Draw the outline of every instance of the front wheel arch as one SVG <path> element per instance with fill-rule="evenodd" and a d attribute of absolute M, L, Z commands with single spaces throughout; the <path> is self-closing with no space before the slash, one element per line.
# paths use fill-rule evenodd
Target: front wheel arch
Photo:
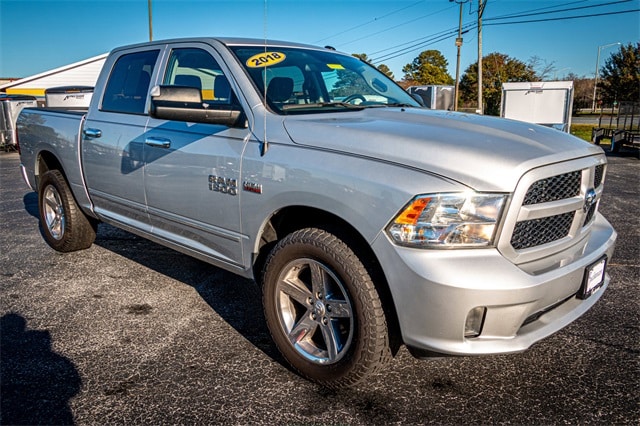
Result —
<path fill-rule="evenodd" d="M 383 305 L 388 324 L 390 337 L 390 346 L 394 357 L 403 343 L 398 317 L 395 305 L 386 276 L 372 248 L 360 232 L 348 222 L 329 212 L 315 208 L 300 206 L 289 206 L 279 210 L 266 222 L 258 236 L 257 249 L 253 264 L 253 278 L 262 287 L 262 273 L 267 257 L 277 243 L 288 235 L 298 230 L 306 228 L 317 228 L 329 232 L 344 241 L 354 252 L 366 268 L 374 283 Z"/>

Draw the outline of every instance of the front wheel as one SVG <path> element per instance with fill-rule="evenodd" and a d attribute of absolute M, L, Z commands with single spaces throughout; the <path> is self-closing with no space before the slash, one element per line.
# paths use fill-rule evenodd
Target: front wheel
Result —
<path fill-rule="evenodd" d="M 87 248 L 91 246 L 96 236 L 96 229 L 95 222 L 91 221 L 79 208 L 64 177 L 59 170 L 50 170 L 43 174 L 39 183 L 39 210 L 40 220 L 45 241 L 54 249 L 61 252 L 69 252 Z"/>
<path fill-rule="evenodd" d="M 274 247 L 265 264 L 263 279 L 263 301 L 266 320 L 275 344 L 286 359 L 301 375 L 330 388 L 343 388 L 355 385 L 382 368 L 391 357 L 387 324 L 382 305 L 374 284 L 366 269 L 353 251 L 341 240 L 329 232 L 311 228 L 297 231 L 287 236 Z"/>

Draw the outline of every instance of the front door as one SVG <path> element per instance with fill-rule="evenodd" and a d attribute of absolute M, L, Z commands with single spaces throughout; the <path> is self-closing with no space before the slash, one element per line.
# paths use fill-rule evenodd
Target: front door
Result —
<path fill-rule="evenodd" d="M 151 118 L 144 139 L 145 170 L 144 175 L 147 206 L 154 236 L 182 247 L 191 254 L 238 267 L 243 264 L 239 214 L 240 162 L 248 130 L 232 128 L 222 125 L 163 120 Z M 216 104 L 226 105 L 237 100 L 214 52 L 201 45 L 182 45 L 171 48 L 162 84 L 169 85 L 197 87 L 201 90 L 204 101 L 214 109 Z"/>

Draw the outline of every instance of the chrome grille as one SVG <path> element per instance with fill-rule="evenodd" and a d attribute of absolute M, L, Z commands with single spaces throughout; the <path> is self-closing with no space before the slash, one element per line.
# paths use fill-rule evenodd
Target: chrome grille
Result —
<path fill-rule="evenodd" d="M 570 162 L 555 164 L 533 170 L 524 175 L 521 180 L 522 184 L 514 193 L 514 202 L 506 220 L 506 227 L 503 233 L 504 238 L 499 244 L 500 251 L 518 263 L 525 263 L 556 252 L 571 245 L 573 241 L 588 232 L 595 220 L 606 174 L 605 156 L 577 159 Z"/>
<path fill-rule="evenodd" d="M 597 203 L 590 207 L 585 217 L 585 219 L 583 225 L 584 226 L 585 226 L 590 223 L 593 218 L 595 213 L 597 209 Z"/>
<path fill-rule="evenodd" d="M 594 187 L 597 188 L 601 185 L 603 179 L 605 166 L 603 165 L 599 165 L 595 167 L 594 182 Z"/>
<path fill-rule="evenodd" d="M 519 250 L 541 245 L 562 239 L 568 235 L 574 218 L 575 212 L 570 212 L 564 214 L 537 219 L 518 222 L 517 223 L 512 236 L 511 243 L 514 249 Z"/>
<path fill-rule="evenodd" d="M 574 171 L 572 172 L 539 180 L 530 186 L 524 200 L 523 205 L 529 205 L 560 200 L 580 195 L 581 171 Z"/>

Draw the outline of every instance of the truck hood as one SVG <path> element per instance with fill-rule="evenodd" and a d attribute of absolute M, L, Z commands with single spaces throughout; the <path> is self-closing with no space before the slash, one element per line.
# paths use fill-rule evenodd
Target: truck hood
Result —
<path fill-rule="evenodd" d="M 318 116 L 286 116 L 283 125 L 295 144 L 333 150 L 411 167 L 452 179 L 479 191 L 491 191 L 510 192 L 514 190 L 520 177 L 527 171 L 540 166 L 601 153 L 601 149 L 568 134 L 538 125 L 492 117 L 412 108 L 370 108 L 360 111 L 354 111 Z"/>

